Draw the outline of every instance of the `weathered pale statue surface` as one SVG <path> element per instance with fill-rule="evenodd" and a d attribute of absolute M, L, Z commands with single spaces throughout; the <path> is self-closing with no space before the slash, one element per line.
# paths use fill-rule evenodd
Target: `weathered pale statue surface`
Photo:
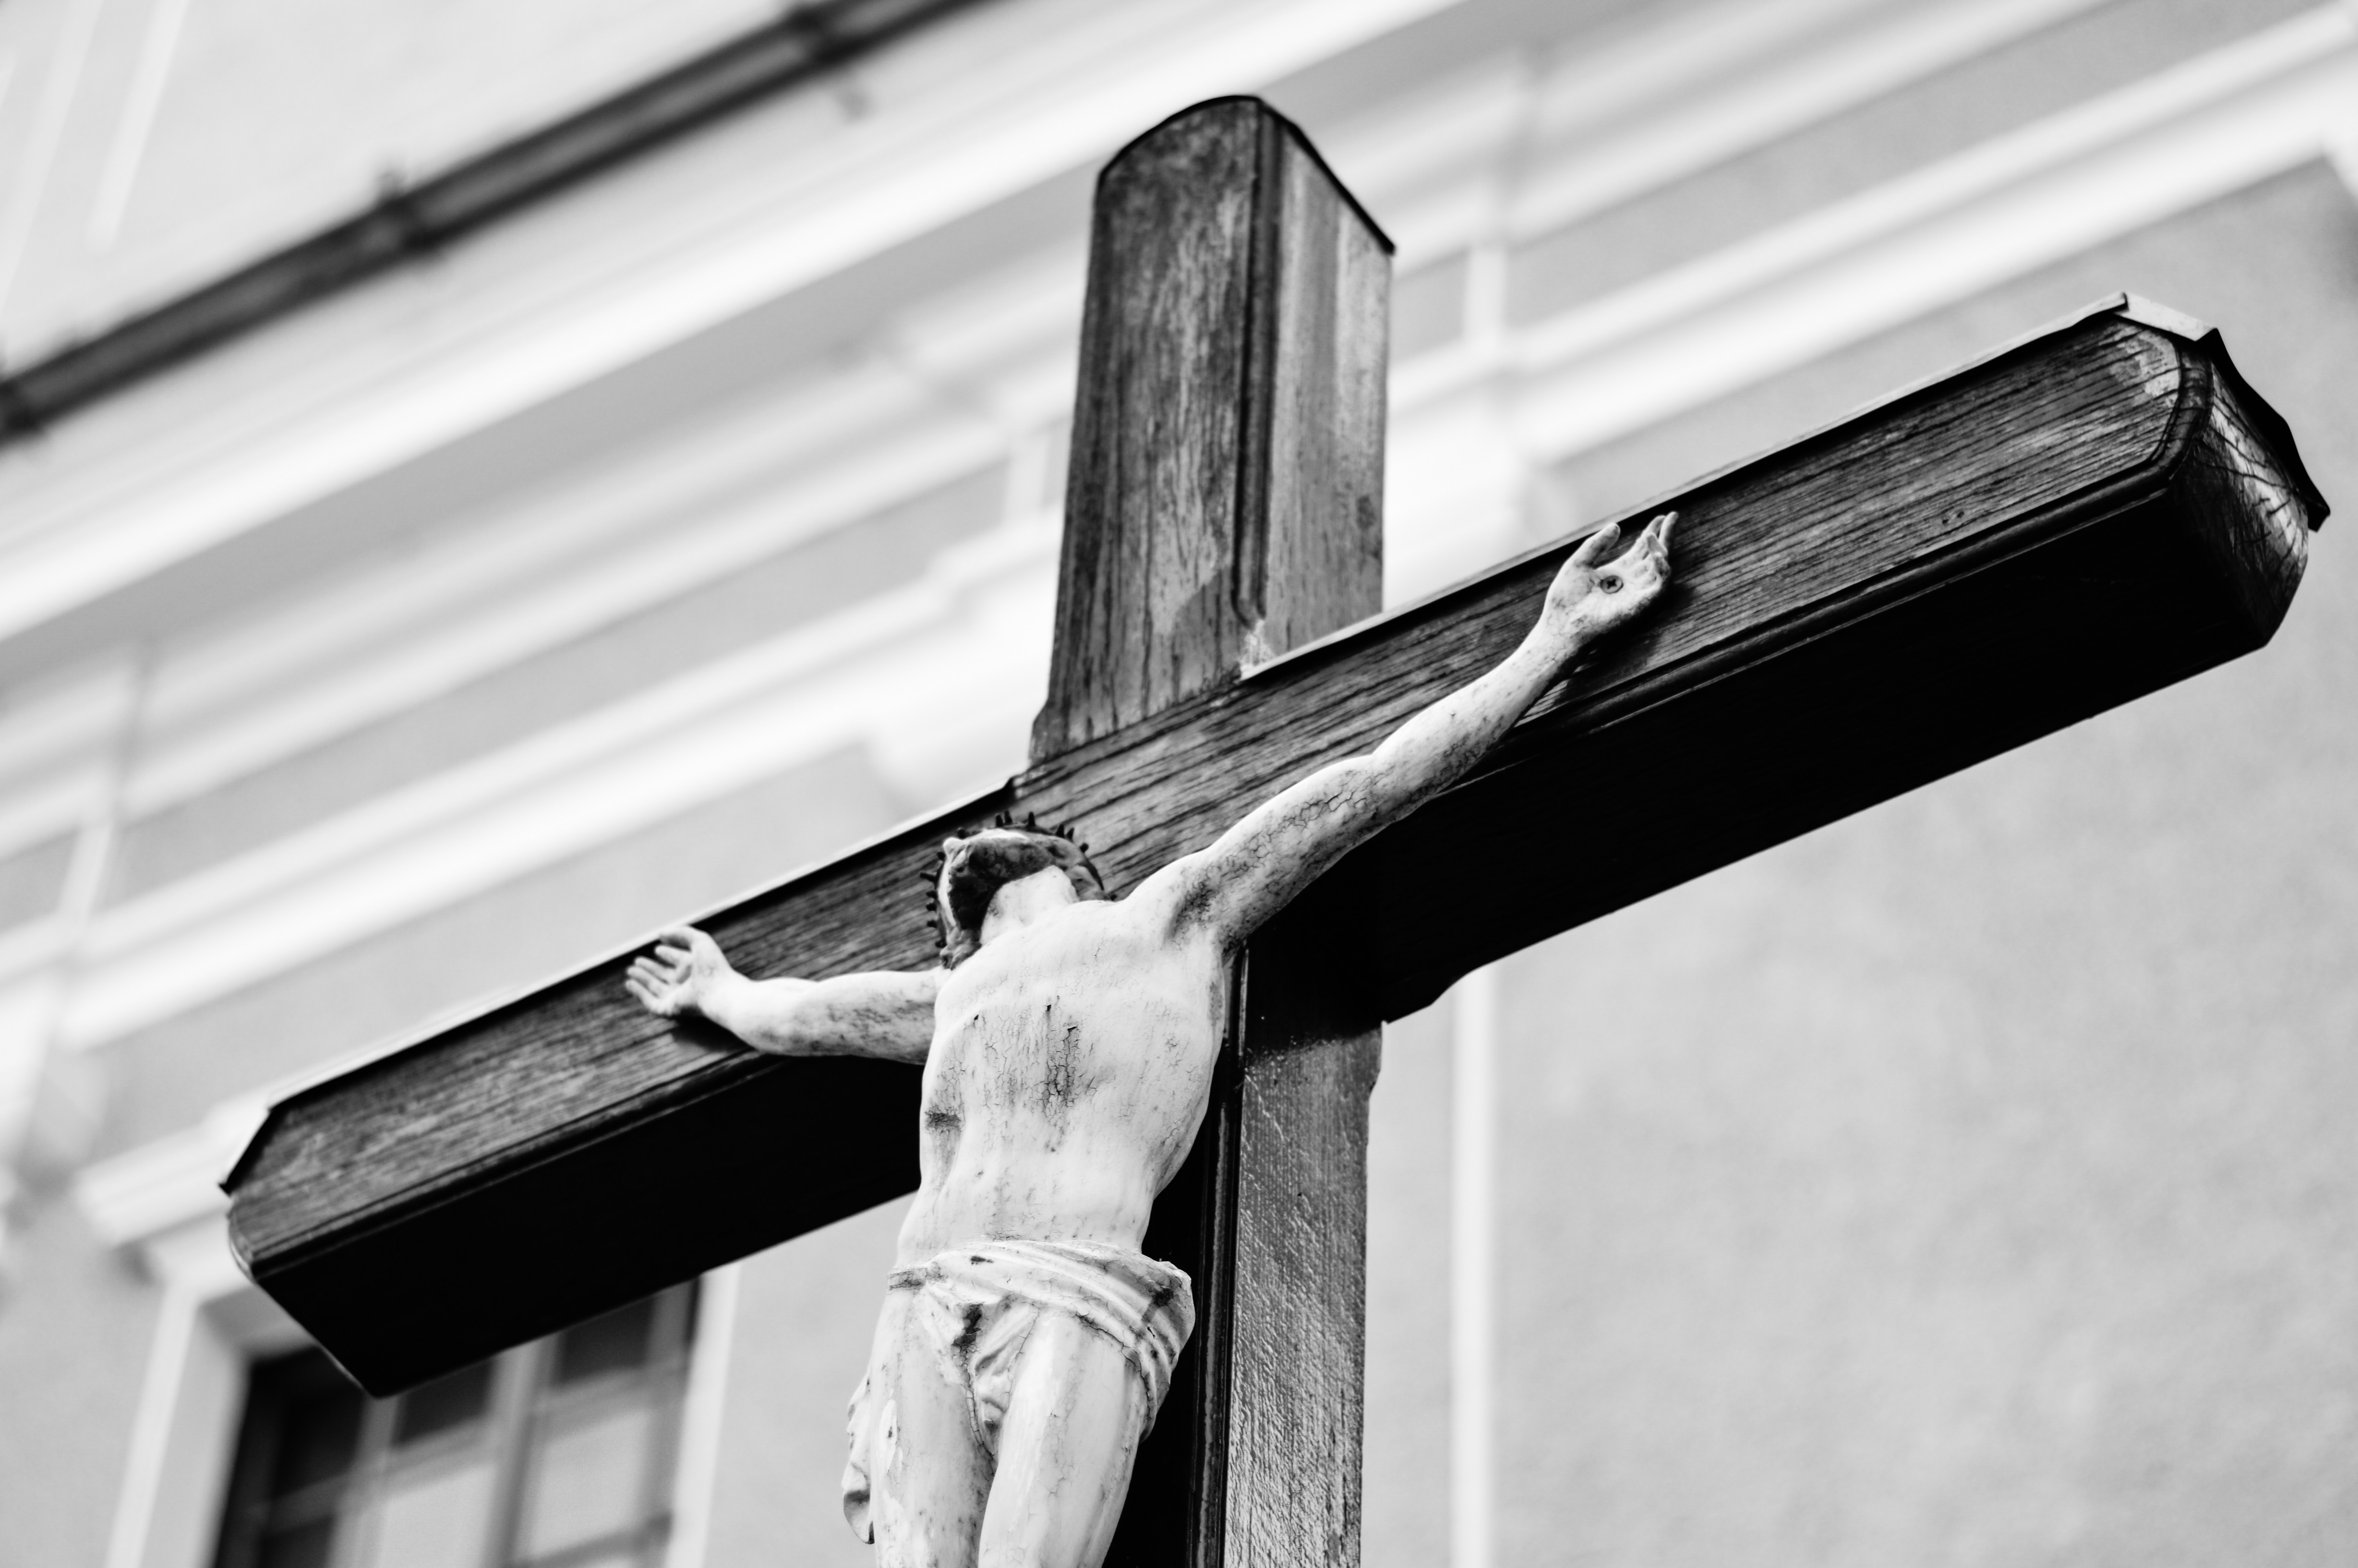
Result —
<path fill-rule="evenodd" d="M 1617 530 L 1594 535 L 1565 562 L 1526 642 L 1498 667 L 1414 717 L 1369 754 L 1324 767 L 1252 812 L 1212 846 L 1163 867 L 1120 901 L 1108 901 L 1077 845 L 1044 831 L 998 827 L 946 841 L 936 892 L 946 964 L 936 970 L 754 981 L 736 973 L 703 932 L 676 929 L 633 964 L 627 984 L 659 1015 L 700 1013 L 764 1052 L 867 1054 L 923 1064 L 920 1189 L 903 1227 L 867 1377 L 853 1398 L 846 1513 L 889 1568 L 1096 1568 L 1112 1540 L 1139 1442 L 1152 1422 L 1195 1317 L 1187 1276 L 1138 1253 L 1155 1196 L 1181 1166 L 1206 1113 L 1234 953 L 1259 926 L 1348 850 L 1455 780 L 1493 746 L 1583 648 L 1647 607 L 1668 579 L 1671 514 L 1662 515 L 1608 563 Z"/>

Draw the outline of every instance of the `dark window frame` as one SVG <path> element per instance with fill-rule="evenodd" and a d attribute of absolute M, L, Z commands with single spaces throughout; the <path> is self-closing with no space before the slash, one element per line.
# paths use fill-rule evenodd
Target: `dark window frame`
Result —
<path fill-rule="evenodd" d="M 557 1568 L 613 1563 L 621 1552 L 641 1568 L 658 1564 L 674 1522 L 676 1473 L 694 1341 L 698 1292 L 691 1282 L 385 1400 L 369 1400 L 319 1349 L 308 1347 L 253 1361 L 212 1561 L 213 1568 L 276 1568 L 279 1563 L 354 1568 L 361 1547 L 354 1528 L 373 1525 L 379 1510 L 402 1481 L 488 1465 L 490 1497 L 477 1560 L 449 1568 Z M 534 1555 L 523 1548 L 549 1442 L 640 1408 L 652 1411 L 632 1524 Z M 293 1430 L 308 1422 L 311 1449 L 288 1447 Z M 633 1314 L 644 1314 L 643 1332 L 631 1336 Z M 469 1399 L 469 1383 L 480 1383 L 480 1400 Z"/>

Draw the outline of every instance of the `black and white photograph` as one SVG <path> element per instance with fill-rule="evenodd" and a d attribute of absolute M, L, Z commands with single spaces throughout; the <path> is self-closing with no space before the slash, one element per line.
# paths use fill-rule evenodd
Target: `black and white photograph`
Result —
<path fill-rule="evenodd" d="M 2358 1563 L 2358 572 L 2331 514 L 2358 494 L 2358 0 L 0 0 L 0 1568 L 2348 1568 Z"/>

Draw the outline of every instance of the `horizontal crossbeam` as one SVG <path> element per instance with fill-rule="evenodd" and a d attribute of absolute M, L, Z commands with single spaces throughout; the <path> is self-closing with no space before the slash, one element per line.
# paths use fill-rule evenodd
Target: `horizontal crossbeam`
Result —
<path fill-rule="evenodd" d="M 2279 420 L 2237 376 L 2216 336 L 2132 302 L 2115 302 L 1682 493 L 1676 586 L 1660 612 L 1548 696 L 1473 777 L 1347 859 L 1256 941 L 1389 1019 L 1427 1003 L 1468 968 L 2263 645 L 2286 612 L 2324 507 Z M 914 1188 L 916 1071 L 858 1060 L 782 1060 L 741 1052 L 705 1027 L 654 1021 L 623 993 L 619 955 L 277 1105 L 231 1180 L 233 1240 L 250 1272 L 372 1391 L 397 1389 Z M 712 915 L 704 923 L 748 973 L 816 976 L 933 962 L 917 878 L 942 836 L 1007 810 L 1077 822 L 1117 890 L 1213 838 L 1249 806 L 1316 764 L 1369 748 L 1403 719 L 1501 658 L 1529 629 L 1567 540 L 1433 599 L 1365 623 L 1053 760 L 994 791 Z"/>

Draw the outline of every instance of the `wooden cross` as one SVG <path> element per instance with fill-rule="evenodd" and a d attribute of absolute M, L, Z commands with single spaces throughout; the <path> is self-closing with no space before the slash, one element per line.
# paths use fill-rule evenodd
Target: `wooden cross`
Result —
<path fill-rule="evenodd" d="M 1546 697 L 1471 778 L 1348 858 L 1252 941 L 1211 1110 L 1192 1157 L 1157 1205 L 1145 1249 L 1195 1278 L 1200 1326 L 1135 1478 L 1113 1562 L 1203 1564 L 1357 1561 L 1366 1130 L 1381 1022 L 1422 1006 L 1476 965 L 2265 643 L 2286 611 L 2324 508 L 2281 422 L 2238 377 L 2214 333 L 2122 298 L 1682 493 L 1675 585 L 1660 611 Z M 1317 764 L 1368 748 L 1405 717 L 1498 660 L 1524 633 L 1569 540 L 1379 620 L 1389 243 L 1293 126 L 1252 99 L 1195 107 L 1132 144 L 1104 171 L 1097 196 L 1051 683 L 1027 771 L 1004 785 L 706 919 L 744 970 L 811 976 L 933 962 L 916 881 L 941 838 L 1005 811 L 1078 823 L 1119 892 Z M 622 989 L 622 953 L 279 1104 L 230 1179 L 233 1239 L 250 1273 L 372 1392 L 395 1390 L 913 1189 L 918 1074 L 873 1060 L 766 1058 L 645 1015 Z"/>

